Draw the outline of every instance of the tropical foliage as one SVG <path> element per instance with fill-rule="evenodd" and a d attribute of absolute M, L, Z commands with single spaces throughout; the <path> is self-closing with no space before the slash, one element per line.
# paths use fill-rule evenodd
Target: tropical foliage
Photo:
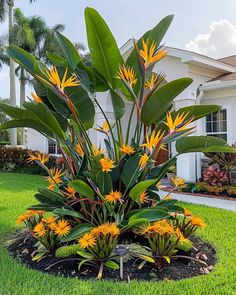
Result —
<path fill-rule="evenodd" d="M 68 222 L 71 229 L 60 239 L 60 243 L 70 243 L 78 240 L 82 250 L 77 251 L 82 263 L 98 266 L 100 279 L 103 266 L 114 268 L 118 266 L 111 260 L 112 252 L 117 242 L 122 240 L 122 236 L 128 232 L 136 232 L 145 225 L 155 228 L 154 232 L 147 231 L 142 234 L 149 239 L 152 257 L 142 257 L 146 261 L 169 260 L 178 252 L 179 242 L 185 239 L 182 230 L 175 226 L 174 219 L 184 214 L 184 209 L 168 196 L 161 200 L 158 194 L 158 183 L 171 165 L 175 162 L 174 158 L 159 166 L 155 166 L 160 150 L 168 144 L 176 142 L 177 154 L 192 152 L 222 152 L 233 151 L 224 140 L 211 137 L 197 136 L 187 137 L 196 130 L 192 123 L 196 120 L 219 110 L 219 106 L 214 105 L 186 107 L 177 111 L 173 111 L 173 100 L 193 82 L 190 78 L 182 78 L 166 83 L 164 74 L 152 72 L 156 63 L 165 57 L 167 53 L 161 42 L 173 19 L 172 15 L 165 17 L 156 27 L 144 34 L 140 40 L 133 42 L 133 49 L 129 57 L 124 62 L 114 37 L 102 17 L 93 8 L 86 8 L 85 15 L 88 43 L 91 56 L 91 66 L 85 65 L 75 46 L 62 34 L 56 32 L 56 38 L 64 56 L 48 53 L 47 57 L 54 66 L 50 68 L 41 62 L 33 55 L 15 46 L 9 46 L 6 53 L 34 78 L 35 93 L 30 101 L 24 103 L 24 109 L 12 107 L 6 104 L 0 104 L 0 109 L 12 119 L 1 125 L 1 129 L 20 127 L 33 128 L 57 144 L 61 152 L 60 165 L 49 169 L 47 165 L 47 157 L 30 155 L 30 160 L 35 161 L 48 172 L 48 189 L 40 189 L 35 197 L 39 204 L 30 206 L 27 210 L 41 210 L 54 213 L 56 219 Z M 114 121 L 109 120 L 106 113 L 96 97 L 96 92 L 109 92 L 114 112 Z M 91 142 L 88 131 L 93 128 L 104 135 L 104 142 L 97 145 Z M 102 113 L 104 120 L 103 126 L 94 126 L 95 116 L 95 107 Z M 160 245 L 164 240 L 168 240 L 168 247 L 161 249 Z M 127 100 L 132 107 L 131 112 L 125 109 Z M 51 234 L 44 224 L 39 223 L 47 233 L 46 237 Z M 124 113 L 130 119 L 124 125 Z M 135 129 L 131 128 L 131 122 L 135 122 Z M 188 232 L 196 231 L 190 226 Z M 163 232 L 169 226 L 171 231 Z"/>

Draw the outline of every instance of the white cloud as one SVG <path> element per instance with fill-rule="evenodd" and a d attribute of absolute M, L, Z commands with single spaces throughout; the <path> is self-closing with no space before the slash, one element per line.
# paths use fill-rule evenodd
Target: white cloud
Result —
<path fill-rule="evenodd" d="M 208 32 L 203 34 L 198 34 L 195 39 L 189 42 L 185 45 L 186 49 L 192 51 L 206 55 L 216 58 L 219 58 L 236 54 L 236 28 L 229 20 L 225 19 L 226 20 L 215 21 L 210 24 Z"/>

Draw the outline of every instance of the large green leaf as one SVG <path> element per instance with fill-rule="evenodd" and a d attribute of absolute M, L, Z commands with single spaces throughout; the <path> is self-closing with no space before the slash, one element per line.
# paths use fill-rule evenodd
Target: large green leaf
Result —
<path fill-rule="evenodd" d="M 93 198 L 95 194 L 91 187 L 85 182 L 82 180 L 73 180 L 70 184 L 70 186 L 74 188 L 76 192 L 83 196 L 90 198 Z"/>
<path fill-rule="evenodd" d="M 102 194 L 109 194 L 112 190 L 113 186 L 112 185 L 112 179 L 110 174 L 109 173 L 105 173 L 101 171 L 96 174 L 96 181 L 99 188 Z"/>
<path fill-rule="evenodd" d="M 60 215 L 67 216 L 75 217 L 83 220 L 87 221 L 87 220 L 81 213 L 74 210 L 67 209 L 63 208 L 59 208 L 54 210 L 53 209 L 53 213 Z"/>
<path fill-rule="evenodd" d="M 208 115 L 212 113 L 217 112 L 221 109 L 221 106 L 217 105 L 195 105 L 193 106 L 185 107 L 178 109 L 178 110 L 171 113 L 174 120 L 174 118 L 178 115 L 176 114 L 183 113 L 188 114 L 188 116 L 186 118 L 186 120 L 193 118 L 193 121 L 197 120 Z"/>
<path fill-rule="evenodd" d="M 33 55 L 22 49 L 16 46 L 12 45 L 11 45 L 7 48 L 6 49 L 6 53 L 9 57 L 20 65 L 27 70 L 30 74 L 34 75 L 35 73 L 38 74 L 40 73 L 39 69 L 37 65 L 36 59 Z"/>
<path fill-rule="evenodd" d="M 120 81 L 114 77 L 118 70 L 119 65 L 123 64 L 123 60 L 116 42 L 109 28 L 104 20 L 97 11 L 91 8 L 85 8 L 85 17 L 87 33 L 88 44 L 90 51 L 92 63 L 95 68 L 108 82 L 111 87 L 115 89 L 120 86 Z"/>
<path fill-rule="evenodd" d="M 57 207 L 58 206 L 60 207 L 64 205 L 64 203 L 59 201 L 60 202 L 53 200 L 52 200 L 46 196 L 42 194 L 38 193 L 34 195 L 35 199 L 41 203 L 43 205 L 49 205 Z"/>
<path fill-rule="evenodd" d="M 56 192 L 52 191 L 48 189 L 40 189 L 38 190 L 40 194 L 44 195 L 48 200 L 53 202 L 55 201 L 63 203 L 64 201 L 64 199 L 62 195 Z"/>
<path fill-rule="evenodd" d="M 26 102 L 25 101 L 24 106 L 28 111 L 30 111 L 38 118 L 40 122 L 50 129 L 57 137 L 63 140 L 65 140 L 65 135 L 60 125 L 56 119 L 53 115 L 47 108 L 47 107 L 42 104 L 36 104 L 28 102 Z"/>
<path fill-rule="evenodd" d="M 114 91 L 110 91 L 112 104 L 113 106 L 114 113 L 116 120 L 120 120 L 124 114 L 125 112 L 125 104 L 121 97 L 115 92 Z"/>
<path fill-rule="evenodd" d="M 95 109 L 94 105 L 92 101 L 88 95 L 87 91 L 86 91 L 81 87 L 71 87 L 73 88 L 68 88 L 66 91 L 70 99 L 71 99 L 75 106 L 77 110 L 81 121 L 84 123 L 88 122 L 94 119 L 95 115 Z"/>
<path fill-rule="evenodd" d="M 57 32 L 56 35 L 57 40 L 67 61 L 70 66 L 76 73 L 81 81 L 81 83 L 87 87 L 88 87 L 88 90 L 91 90 L 91 87 L 95 85 L 93 85 L 94 79 L 94 75 L 92 70 L 85 65 L 84 64 L 82 60 L 78 51 L 72 42 L 66 37 L 60 33 Z"/>
<path fill-rule="evenodd" d="M 123 170 L 122 168 L 121 178 L 124 184 L 128 187 L 130 187 L 134 185 L 138 177 L 140 176 L 141 172 L 139 165 L 140 156 L 139 154 L 135 154 L 130 158 L 128 160 L 124 165 Z"/>
<path fill-rule="evenodd" d="M 152 222 L 163 219 L 168 218 L 170 215 L 166 212 L 162 210 L 158 209 L 145 209 L 133 215 L 129 218 L 129 221 L 132 221 L 136 219 L 148 219 L 150 223 L 151 222 Z"/>
<path fill-rule="evenodd" d="M 3 103 L 0 102 L 0 111 L 4 113 L 10 117 L 14 119 L 35 119 L 36 117 L 30 112 L 29 112 L 26 110 Z"/>
<path fill-rule="evenodd" d="M 67 118 L 69 118 L 71 116 L 71 112 L 65 101 L 62 97 L 55 94 L 52 90 L 48 88 L 47 91 L 47 99 L 48 99 L 55 110 L 57 112 Z"/>
<path fill-rule="evenodd" d="M 192 79 L 190 78 L 182 78 L 170 82 L 166 84 L 160 88 L 147 100 L 142 109 L 141 116 L 141 120 L 144 124 L 148 126 L 159 121 L 169 108 L 173 100 L 185 89 L 192 83 Z"/>
<path fill-rule="evenodd" d="M 176 142 L 176 149 L 179 154 L 185 153 L 198 152 L 234 152 L 233 148 L 228 146 L 227 142 L 222 139 L 210 136 L 192 136 L 188 137 L 182 138 Z"/>
<path fill-rule="evenodd" d="M 140 182 L 134 186 L 131 190 L 129 194 L 132 199 L 135 200 L 138 198 L 141 193 L 142 193 L 148 188 L 156 182 L 158 182 L 155 179 L 153 180 L 148 180 Z"/>
<path fill-rule="evenodd" d="M 92 226 L 92 225 L 88 223 L 83 223 L 85 224 L 80 224 L 73 227 L 69 234 L 61 239 L 62 242 L 68 242 L 74 240 L 76 240 L 81 236 L 87 232 L 91 230 Z"/>
<path fill-rule="evenodd" d="M 53 65 L 65 68 L 67 65 L 67 63 L 64 58 L 54 53 L 48 52 L 46 53 L 47 57 Z"/>
<path fill-rule="evenodd" d="M 0 130 L 16 128 L 21 127 L 26 127 L 34 129 L 39 132 L 48 137 L 51 138 L 53 137 L 53 133 L 46 125 L 41 123 L 37 120 L 27 119 L 22 119 L 20 120 L 13 120 L 7 121 L 4 123 L 0 125 Z"/>
<path fill-rule="evenodd" d="M 55 35 L 59 45 L 62 50 L 64 55 L 72 69 L 75 69 L 82 61 L 80 55 L 78 51 L 75 47 L 71 41 L 62 34 L 58 32 Z"/>

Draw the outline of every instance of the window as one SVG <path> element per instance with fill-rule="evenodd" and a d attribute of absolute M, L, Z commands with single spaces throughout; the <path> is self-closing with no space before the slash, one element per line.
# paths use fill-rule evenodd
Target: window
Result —
<path fill-rule="evenodd" d="M 55 142 L 54 142 L 50 140 L 48 140 L 48 153 L 50 154 L 54 154 L 54 155 L 58 154 L 62 154 L 61 153 Z"/>
<path fill-rule="evenodd" d="M 206 119 L 206 135 L 210 136 L 214 136 L 225 140 L 227 141 L 227 113 L 226 109 L 224 109 L 217 112 L 213 113 L 207 116 Z"/>

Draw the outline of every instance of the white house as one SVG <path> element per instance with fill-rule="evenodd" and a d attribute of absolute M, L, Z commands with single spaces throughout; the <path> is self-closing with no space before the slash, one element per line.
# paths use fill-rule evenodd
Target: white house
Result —
<path fill-rule="evenodd" d="M 166 75 L 166 81 L 168 82 L 178 78 L 189 77 L 193 78 L 193 83 L 180 95 L 175 100 L 174 107 L 177 109 L 186 106 L 201 104 L 217 104 L 222 106 L 222 110 L 218 113 L 213 114 L 197 122 L 197 129 L 196 133 L 199 135 L 209 135 L 219 137 L 227 140 L 229 144 L 236 143 L 236 132 L 233 132 L 233 128 L 236 124 L 236 55 L 223 58 L 218 60 L 199 54 L 185 50 L 171 47 L 167 47 L 168 55 L 155 66 L 154 71 L 158 72 L 163 71 Z M 178 157 L 177 164 L 177 171 L 179 176 L 183 177 L 187 181 L 194 181 L 201 176 L 201 158 L 204 156 L 200 154 L 186 154 Z M 46 153 L 57 154 L 57 150 L 56 146 L 34 130 L 28 129 L 27 134 L 26 146 L 31 149 L 40 151 Z M 97 97 L 104 108 L 108 117 L 112 121 L 114 118 L 110 97 L 107 93 L 98 93 Z M 127 58 L 133 47 L 132 39 L 122 46 L 121 51 L 122 55 Z M 102 135 L 98 132 L 91 131 L 90 136 L 93 142 L 98 144 L 104 141 Z M 97 109 L 96 118 L 96 124 L 101 126 L 104 119 L 101 113 Z M 169 147 L 169 154 L 163 154 L 162 157 L 170 157 L 175 154 L 175 149 L 173 145 Z M 128 113 L 123 119 L 124 125 L 127 121 Z M 127 108 L 131 106 L 126 100 Z"/>

